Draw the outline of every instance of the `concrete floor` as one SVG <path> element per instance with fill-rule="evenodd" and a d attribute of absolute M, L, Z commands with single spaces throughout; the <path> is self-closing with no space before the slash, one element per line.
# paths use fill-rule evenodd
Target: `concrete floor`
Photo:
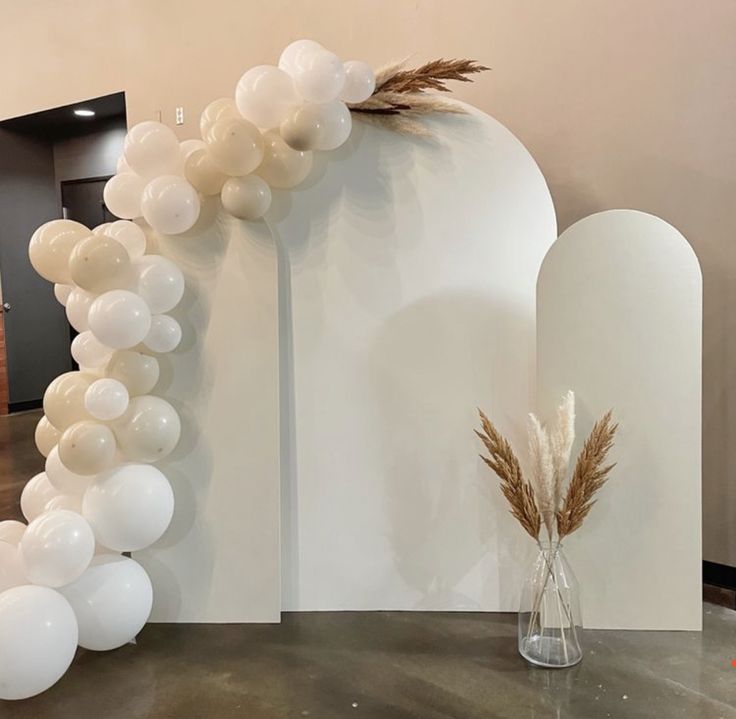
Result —
<path fill-rule="evenodd" d="M 705 603 L 703 632 L 622 632 L 584 631 L 585 657 L 581 664 L 569 670 L 548 671 L 531 668 L 517 655 L 515 617 L 507 614 L 442 613 L 317 613 L 285 614 L 281 625 L 147 625 L 135 644 L 105 654 L 80 650 L 70 670 L 58 684 L 43 695 L 23 702 L 0 702 L 0 719 L 230 719 L 271 719 L 311 717 L 315 719 L 557 719 L 638 718 L 736 719 L 736 612 Z M 0 419 L 0 517 L 18 516 L 17 499 L 23 485 L 44 463 L 33 447 L 32 436 L 38 412 Z"/>

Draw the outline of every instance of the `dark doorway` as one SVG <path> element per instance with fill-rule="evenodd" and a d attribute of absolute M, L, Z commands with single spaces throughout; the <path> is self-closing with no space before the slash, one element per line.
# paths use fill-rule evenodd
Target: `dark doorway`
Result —
<path fill-rule="evenodd" d="M 77 221 L 91 228 L 101 224 L 114 221 L 119 219 L 108 210 L 104 202 L 103 195 L 104 186 L 109 178 L 108 177 L 65 181 L 61 183 L 61 192 L 62 210 L 66 218 Z"/>

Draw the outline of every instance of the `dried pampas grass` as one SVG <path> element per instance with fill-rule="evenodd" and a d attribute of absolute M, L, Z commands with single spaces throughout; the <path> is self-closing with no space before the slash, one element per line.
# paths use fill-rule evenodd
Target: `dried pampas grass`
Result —
<path fill-rule="evenodd" d="M 531 466 L 531 480 L 534 490 L 538 509 L 550 539 L 552 538 L 557 508 L 555 502 L 555 470 L 549 436 L 535 415 L 531 413 L 528 419 L 528 433 L 529 451 Z"/>
<path fill-rule="evenodd" d="M 571 390 L 566 393 L 557 410 L 555 425 L 550 435 L 550 440 L 554 469 L 554 497 L 555 511 L 559 508 L 562 500 L 563 486 L 567 478 L 572 447 L 575 439 L 575 393 Z"/>

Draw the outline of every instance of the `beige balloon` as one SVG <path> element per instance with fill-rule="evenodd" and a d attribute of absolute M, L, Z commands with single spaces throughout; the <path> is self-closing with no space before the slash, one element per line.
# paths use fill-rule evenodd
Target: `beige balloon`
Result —
<path fill-rule="evenodd" d="M 40 453 L 46 458 L 53 447 L 58 443 L 61 433 L 51 424 L 46 416 L 42 416 L 37 424 L 34 437 L 36 445 Z"/>
<path fill-rule="evenodd" d="M 67 284 L 71 283 L 71 275 L 69 269 L 69 261 L 72 251 L 78 242 L 91 235 L 90 230 L 80 223 L 64 219 L 50 221 L 42 225 L 34 232 L 29 244 L 29 258 L 36 272 L 49 281 L 54 283 Z"/>
<path fill-rule="evenodd" d="M 130 350 L 119 350 L 114 353 L 106 369 L 106 376 L 119 381 L 126 387 L 131 397 L 146 394 L 152 390 L 158 381 L 159 377 L 159 365 L 157 359 L 152 356 Z"/>
<path fill-rule="evenodd" d="M 99 422 L 91 421 L 81 421 L 70 426 L 63 433 L 59 441 L 59 455 L 63 465 L 75 474 L 84 475 L 93 475 L 111 467 L 114 463 L 117 446 L 114 434 L 108 426 Z"/>
<path fill-rule="evenodd" d="M 185 176 L 192 186 L 205 196 L 214 195 L 220 192 L 228 176 L 219 170 L 206 150 L 198 149 L 192 152 L 187 158 L 185 164 Z"/>
<path fill-rule="evenodd" d="M 87 389 L 95 377 L 79 372 L 67 372 L 54 379 L 46 390 L 43 400 L 43 408 L 48 421 L 58 430 L 62 432 L 76 422 L 92 418 L 85 409 L 84 398 Z"/>
<path fill-rule="evenodd" d="M 240 118 L 241 116 L 238 110 L 234 98 L 219 98 L 209 103 L 202 113 L 200 120 L 200 133 L 204 139 L 214 123 L 222 119 L 231 118 Z"/>
<path fill-rule="evenodd" d="M 131 398 L 128 408 L 122 417 L 112 423 L 116 438 L 121 451 L 128 460 L 135 462 L 155 462 L 169 455 L 180 439 L 181 425 L 178 414 L 170 404 L 161 398 L 150 395 Z"/>
<path fill-rule="evenodd" d="M 263 159 L 264 144 L 260 130 L 252 123 L 242 118 L 225 118 L 217 121 L 211 125 L 204 138 L 213 162 L 219 170 L 230 176 L 241 176 L 246 175 L 256 169 Z"/>
<path fill-rule="evenodd" d="M 93 235 L 79 242 L 72 251 L 69 263 L 72 280 L 80 287 L 90 292 L 98 294 L 114 289 L 126 287 L 130 280 L 131 264 L 129 253 L 123 245 L 115 239 L 105 235 L 97 236 Z"/>
<path fill-rule="evenodd" d="M 263 216 L 270 206 L 271 202 L 271 192 L 267 183 L 255 174 L 242 177 L 229 178 L 222 189 L 221 196 L 222 205 L 227 212 L 240 219 L 249 220 L 256 220 Z"/>
<path fill-rule="evenodd" d="M 256 173 L 266 181 L 272 188 L 285 189 L 294 187 L 302 182 L 307 176 L 311 170 L 313 162 L 313 154 L 309 151 L 299 151 L 292 148 L 284 141 L 278 130 L 270 130 L 264 134 L 264 158 Z"/>

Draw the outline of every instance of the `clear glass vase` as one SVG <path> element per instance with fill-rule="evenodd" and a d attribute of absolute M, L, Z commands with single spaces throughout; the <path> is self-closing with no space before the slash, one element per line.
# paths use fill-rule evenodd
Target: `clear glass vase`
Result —
<path fill-rule="evenodd" d="M 542 542 L 540 546 L 540 551 L 523 586 L 518 621 L 518 648 L 521 655 L 529 662 L 540 667 L 553 668 L 571 667 L 582 660 L 582 650 L 580 642 L 582 626 L 579 597 L 579 586 L 560 544 L 556 542 Z"/>

